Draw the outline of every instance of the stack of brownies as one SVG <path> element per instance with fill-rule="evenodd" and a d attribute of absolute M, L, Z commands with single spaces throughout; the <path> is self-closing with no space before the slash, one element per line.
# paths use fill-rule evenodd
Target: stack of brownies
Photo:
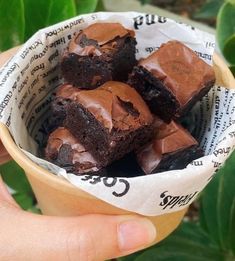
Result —
<path fill-rule="evenodd" d="M 110 175 L 107 169 L 117 162 L 125 162 L 125 164 L 137 164 L 143 173 L 150 174 L 175 169 L 182 169 L 193 160 L 203 155 L 198 143 L 187 130 L 182 127 L 179 122 L 190 110 L 210 89 L 214 85 L 215 77 L 212 67 L 199 58 L 193 51 L 178 41 L 170 41 L 166 43 L 146 58 L 137 61 L 135 56 L 136 42 L 134 31 L 124 28 L 120 23 L 96 23 L 79 32 L 70 42 L 62 58 L 61 71 L 66 83 L 57 89 L 56 95 L 51 107 L 55 124 L 53 132 L 49 135 L 45 152 L 45 158 L 49 161 L 54 163 L 77 175 L 87 174 L 98 175 Z M 124 159 L 134 159 L 129 161 Z"/>

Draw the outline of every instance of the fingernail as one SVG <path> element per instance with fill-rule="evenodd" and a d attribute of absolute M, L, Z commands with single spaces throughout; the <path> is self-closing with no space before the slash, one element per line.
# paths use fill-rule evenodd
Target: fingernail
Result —
<path fill-rule="evenodd" d="M 139 218 L 139 219 L 128 220 L 123 222 L 119 224 L 118 232 L 119 242 L 119 247 L 122 252 L 123 252 L 140 249 L 149 244 L 153 242 L 156 237 L 156 231 L 155 227 L 152 222 L 147 219 L 143 218 Z"/>

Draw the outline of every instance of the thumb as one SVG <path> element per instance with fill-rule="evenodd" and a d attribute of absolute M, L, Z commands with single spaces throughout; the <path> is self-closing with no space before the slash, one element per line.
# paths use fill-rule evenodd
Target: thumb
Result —
<path fill-rule="evenodd" d="M 155 227 L 148 219 L 136 216 L 119 216 L 97 215 L 89 215 L 78 217 L 50 217 L 37 215 L 21 211 L 15 208 L 11 208 L 7 210 L 5 209 L 2 216 L 0 212 L 1 227 L 3 228 L 0 238 L 0 247 L 3 243 L 5 250 L 0 252 L 0 260 L 35 260 L 35 256 L 39 260 L 77 260 L 82 261 L 105 260 L 129 254 L 148 246 L 155 239 L 156 235 Z"/>

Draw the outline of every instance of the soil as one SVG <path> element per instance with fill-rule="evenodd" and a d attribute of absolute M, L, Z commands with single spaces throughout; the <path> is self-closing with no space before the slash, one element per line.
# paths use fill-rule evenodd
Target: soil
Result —
<path fill-rule="evenodd" d="M 215 27 L 216 21 L 216 19 L 196 19 L 195 15 L 200 9 L 206 1 L 206 0 L 158 0 L 151 0 L 151 4 L 167 10 L 173 13 L 175 13 L 190 19 L 204 23 L 209 25 Z"/>

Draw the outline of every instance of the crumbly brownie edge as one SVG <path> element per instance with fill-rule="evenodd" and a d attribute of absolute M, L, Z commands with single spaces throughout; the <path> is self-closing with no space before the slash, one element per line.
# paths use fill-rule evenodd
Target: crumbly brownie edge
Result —
<path fill-rule="evenodd" d="M 81 143 L 93 156 L 97 161 L 101 162 L 105 159 L 107 154 L 107 150 L 109 146 L 109 133 L 93 115 L 85 108 L 81 105 L 76 102 L 72 102 L 68 105 L 67 116 L 64 122 L 66 126 L 70 131 Z"/>
<path fill-rule="evenodd" d="M 169 153 L 163 156 L 163 157 L 160 163 L 159 164 L 151 173 L 157 173 L 165 171 L 181 169 L 185 168 L 188 164 L 194 160 L 204 156 L 204 154 L 202 150 L 197 146 L 199 145 L 193 145 L 188 148 L 177 151 L 178 152 Z"/>
<path fill-rule="evenodd" d="M 139 128 L 139 129 L 131 131 L 123 131 L 113 130 L 110 134 L 92 114 L 81 105 L 75 102 L 71 102 L 68 107 L 68 111 L 67 116 L 65 121 L 65 125 L 70 131 L 83 145 L 103 167 L 109 164 L 115 160 L 119 159 L 129 152 L 133 150 L 138 148 L 148 142 L 149 142 L 153 135 L 153 125 L 147 125 Z"/>
<path fill-rule="evenodd" d="M 80 88 L 88 89 L 92 89 L 96 88 L 101 85 L 107 81 L 112 80 L 111 67 L 110 63 L 104 62 L 100 56 L 80 56 L 74 53 L 67 53 L 63 58 L 61 64 L 61 71 L 63 76 L 67 82 L 76 86 Z"/>
<path fill-rule="evenodd" d="M 55 124 L 55 128 L 61 126 L 63 126 L 63 123 L 66 117 L 67 112 L 67 108 L 68 104 L 72 101 L 70 99 L 66 99 L 59 97 L 57 97 L 52 101 L 51 106 L 51 110 L 53 119 L 52 119 Z"/>
<path fill-rule="evenodd" d="M 121 158 L 130 152 L 138 149 L 147 143 L 150 142 L 153 137 L 154 132 L 153 125 L 145 125 L 147 126 L 143 126 L 138 129 L 134 131 L 127 131 L 120 134 L 119 132 L 116 136 L 112 137 L 112 142 L 115 142 L 116 146 L 110 151 L 110 162 L 112 162 Z"/>
<path fill-rule="evenodd" d="M 135 66 L 133 71 L 128 81 L 128 84 L 133 87 L 138 91 L 149 107 L 151 111 L 164 121 L 168 123 L 173 119 L 178 112 L 179 108 L 179 103 L 174 95 L 164 86 L 162 82 L 155 77 L 151 75 L 151 73 L 147 70 L 141 66 Z"/>
<path fill-rule="evenodd" d="M 200 92 L 193 97 L 192 98 L 186 105 L 182 108 L 181 109 L 176 117 L 176 118 L 180 118 L 186 115 L 198 101 L 202 99 L 210 90 L 214 85 L 215 84 L 215 80 L 211 80 L 209 81 L 208 81 L 200 91 Z"/>
<path fill-rule="evenodd" d="M 113 75 L 112 73 L 113 80 L 122 81 L 127 81 L 129 73 L 130 73 L 137 62 L 135 55 L 136 47 L 137 42 L 136 42 L 135 38 L 131 37 L 132 36 L 128 36 L 123 39 L 123 43 L 117 50 L 114 54 L 113 57 L 112 65 L 112 69 Z"/>

